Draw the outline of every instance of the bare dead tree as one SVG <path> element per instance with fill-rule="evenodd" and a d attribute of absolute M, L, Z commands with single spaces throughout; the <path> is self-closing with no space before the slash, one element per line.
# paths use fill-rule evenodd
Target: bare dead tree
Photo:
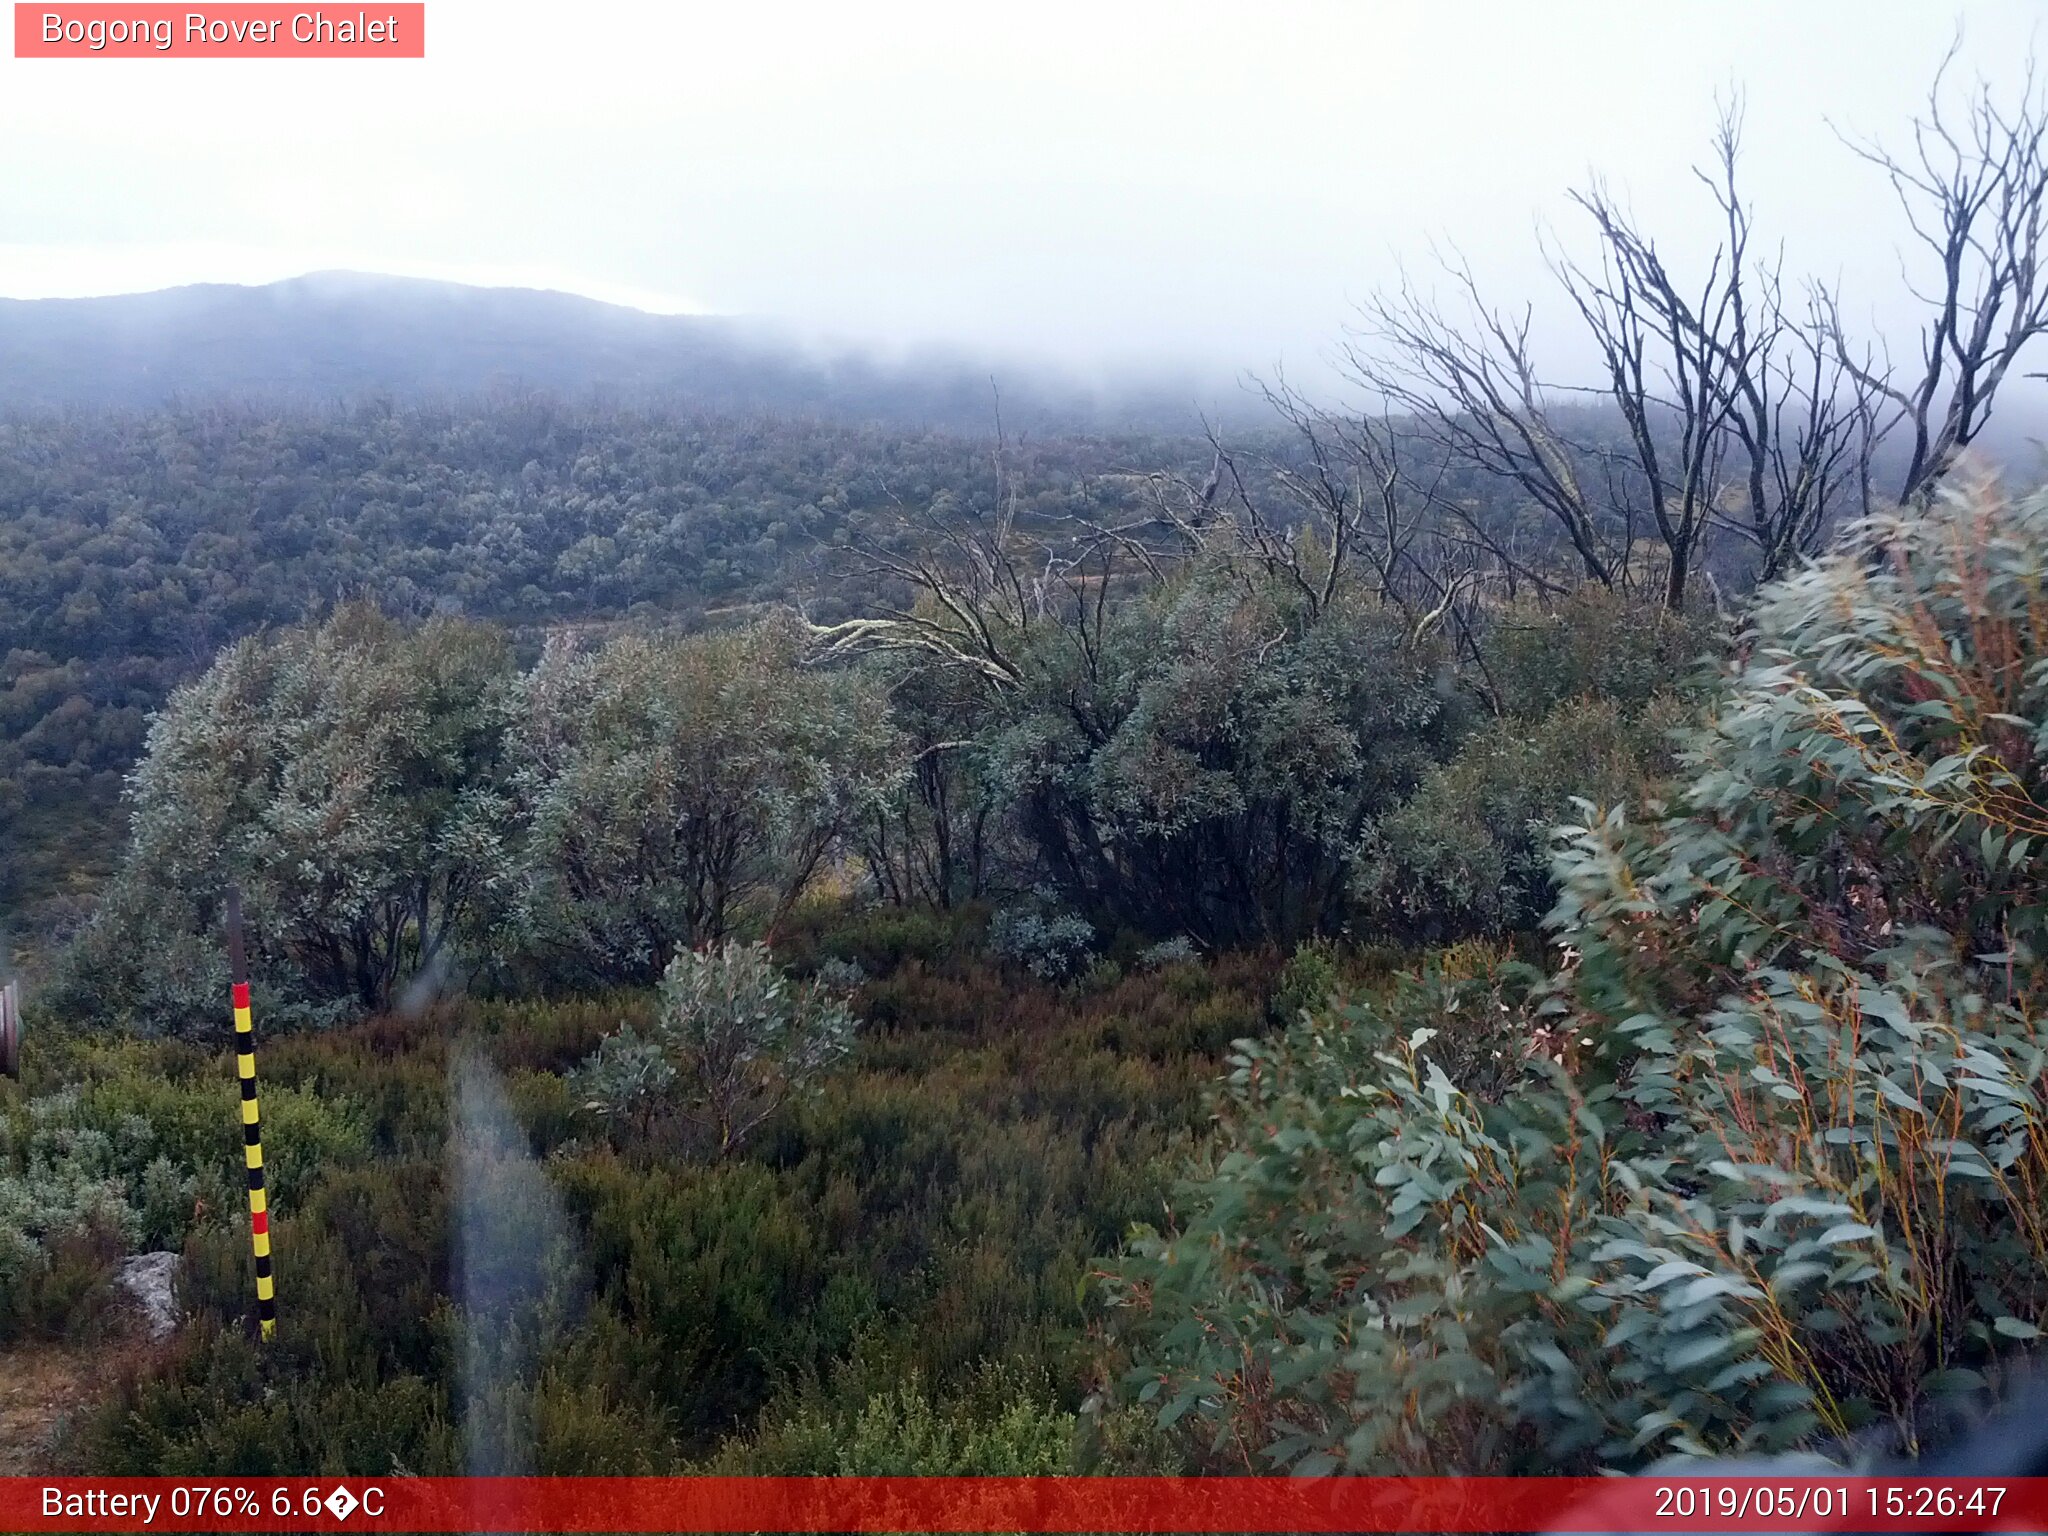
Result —
<path fill-rule="evenodd" d="M 1677 607 L 1691 566 L 1711 527 L 1727 527 L 1756 546 L 1758 580 L 1773 579 L 1799 556 L 1817 550 L 1828 527 L 1844 508 L 1868 511 L 1868 471 L 1875 440 L 1871 390 L 1834 355 L 1817 305 L 1795 314 L 1784 301 L 1782 250 L 1753 258 L 1754 214 L 1739 185 L 1743 113 L 1739 96 L 1721 103 L 1710 164 L 1694 171 L 1719 208 L 1723 235 L 1696 287 L 1683 287 L 1659 257 L 1655 243 L 1602 187 L 1573 196 L 1591 217 L 1601 238 L 1602 268 L 1596 277 L 1559 258 L 1552 263 L 1608 362 L 1611 392 L 1627 427 L 1654 519 L 1669 553 L 1666 601 Z M 1642 357 L 1654 345 L 1656 369 L 1647 380 Z"/>
<path fill-rule="evenodd" d="M 1477 638 L 1482 592 L 1493 564 L 1478 541 L 1458 533 L 1435 511 L 1448 461 L 1423 462 L 1424 443 L 1389 417 L 1348 417 L 1324 412 L 1280 378 L 1260 388 L 1287 433 L 1285 449 L 1235 446 L 1208 428 L 1211 465 L 1203 476 L 1165 471 L 1116 477 L 1132 494 L 1121 509 L 1022 519 L 998 422 L 992 507 L 898 507 L 894 526 L 862 538 L 850 556 L 908 600 L 843 623 L 813 627 L 814 661 L 825 662 L 876 652 L 910 652 L 964 671 L 1003 692 L 1020 686 L 1032 635 L 1043 629 L 1077 652 L 1087 677 L 1101 671 L 1114 595 L 1158 584 L 1194 562 L 1251 589 L 1274 582 L 1292 591 L 1309 621 L 1362 589 L 1401 613 L 1414 640 L 1441 630 L 1484 672 Z"/>
<path fill-rule="evenodd" d="M 909 595 L 909 604 L 885 606 L 879 613 L 812 629 L 814 659 L 827 662 L 874 652 L 912 652 L 976 675 L 1002 690 L 1016 687 L 1024 678 L 1018 661 L 1022 641 L 1045 616 L 1049 589 L 1067 573 L 1076 558 L 1040 541 L 1020 537 L 1016 488 L 1007 473 L 1007 447 L 997 394 L 993 459 L 994 497 L 989 507 L 947 504 L 910 509 L 899 502 L 893 536 L 862 539 L 853 552 L 870 573 Z"/>
<path fill-rule="evenodd" d="M 1485 574 L 1474 542 L 1456 534 L 1453 524 L 1467 509 L 1454 506 L 1442 491 L 1450 461 L 1389 412 L 1348 414 L 1319 408 L 1280 378 L 1261 386 L 1263 395 L 1295 445 L 1295 456 L 1261 455 L 1265 479 L 1278 491 L 1290 535 L 1284 557 L 1296 585 L 1310 597 L 1313 611 L 1328 607 L 1346 588 L 1361 588 L 1402 614 L 1415 640 L 1441 627 L 1468 642 L 1475 596 Z M 1241 540 L 1274 524 L 1274 517 L 1246 501 L 1233 524 Z M 1311 563 L 1306 571 L 1299 569 L 1304 551 Z"/>
<path fill-rule="evenodd" d="M 1341 353 L 1347 372 L 1370 392 L 1381 410 L 1407 416 L 1440 455 L 1516 486 L 1563 531 L 1586 577 L 1609 587 L 1627 582 L 1627 533 L 1617 534 L 1598 493 L 1584 482 L 1587 454 L 1557 423 L 1552 394 L 1538 374 L 1530 344 L 1531 307 L 1512 313 L 1487 304 L 1467 263 L 1451 254 L 1441 264 L 1460 296 L 1461 316 L 1415 286 L 1404 274 L 1398 289 L 1368 301 L 1363 326 L 1350 336 Z"/>
<path fill-rule="evenodd" d="M 858 547 L 857 556 L 870 572 L 893 580 L 913 594 L 908 605 L 886 605 L 876 614 L 812 628 L 816 660 L 831 661 L 877 651 L 915 652 L 980 675 L 999 688 L 1014 688 L 1024 677 L 1016 660 L 1018 639 L 1030 626 L 1035 608 L 1014 551 L 987 534 L 976 520 L 958 520 L 939 508 L 901 514 L 908 553 L 871 540 Z"/>
<path fill-rule="evenodd" d="M 1442 264 L 1460 301 L 1453 312 L 1403 279 L 1397 292 L 1374 299 L 1346 354 L 1353 378 L 1406 413 L 1450 456 L 1518 490 L 1563 531 L 1585 577 L 1625 589 L 1644 579 L 1635 555 L 1639 526 L 1661 545 L 1660 600 L 1678 608 L 1714 532 L 1725 529 L 1755 545 L 1758 575 L 1767 580 L 1816 547 L 1839 511 L 1867 506 L 1870 458 L 1877 438 L 1874 388 L 1835 345 L 1817 301 L 1795 315 L 1783 300 L 1782 253 L 1756 254 L 1752 207 L 1739 189 L 1742 102 L 1722 102 L 1709 162 L 1694 173 L 1718 206 L 1722 238 L 1691 277 L 1679 274 L 1625 204 L 1598 181 L 1570 195 L 1597 237 L 1591 257 L 1582 259 L 1545 240 L 1545 261 L 1600 357 L 1602 380 L 1596 387 L 1548 385 L 1532 357 L 1528 308 L 1513 316 L 1484 302 L 1468 265 L 1453 257 Z M 1613 409 L 1620 438 L 1567 431 L 1565 401 Z M 1497 533 L 1471 518 L 1468 531 L 1504 563 Z"/>
<path fill-rule="evenodd" d="M 2048 119 L 2030 60 L 2017 103 L 2003 106 L 1982 78 L 1955 104 L 1945 85 L 1960 47 L 1960 38 L 1945 56 L 1913 125 L 1910 149 L 1895 153 L 1872 141 L 1842 135 L 1844 143 L 1887 178 L 1921 258 L 1932 257 L 1933 283 L 1906 275 L 1907 288 L 1926 310 L 1916 366 L 1896 370 L 1881 352 L 1854 344 L 1841 320 L 1838 294 L 1822 289 L 1816 297 L 1836 361 L 1881 407 L 1877 436 L 1902 428 L 1912 439 L 1898 495 L 1902 504 L 1922 499 L 1989 420 L 1999 387 L 2022 353 L 2048 328 L 2048 282 L 2041 271 L 2044 203 L 2048 198 Z"/>
<path fill-rule="evenodd" d="M 1670 608 L 1682 607 L 1686 586 L 1719 499 L 1736 376 L 1749 363 L 1743 300 L 1748 220 L 1731 219 L 1731 241 L 1716 252 L 1696 290 L 1682 289 L 1657 252 L 1603 185 L 1571 195 L 1600 233 L 1600 263 L 1592 269 L 1553 250 L 1548 263 L 1600 352 L 1606 373 L 1605 396 L 1618 408 L 1628 448 L 1608 482 L 1621 488 L 1612 500 L 1625 513 L 1644 503 L 1666 551 L 1663 601 Z"/>
<path fill-rule="evenodd" d="M 1091 675 L 1102 663 L 1112 592 L 1132 574 L 1140 581 L 1162 581 L 1178 556 L 1189 551 L 1196 529 L 1164 527 L 1151 512 L 1121 517 L 1023 516 L 997 401 L 992 500 L 985 506 L 946 500 L 918 509 L 896 502 L 893 526 L 871 531 L 848 551 L 869 575 L 900 596 L 871 614 L 834 624 L 811 626 L 811 661 L 820 665 L 874 653 L 908 653 L 973 676 L 1002 693 L 1014 690 L 1025 682 L 1024 663 L 1034 635 L 1048 628 L 1079 650 Z"/>
<path fill-rule="evenodd" d="M 1743 508 L 1724 522 L 1756 547 L 1758 581 L 1769 581 L 1822 548 L 1828 533 L 1844 515 L 1868 516 L 1872 510 L 1872 464 L 1879 438 L 1875 393 L 1858 373 L 1844 365 L 1830 340 L 1823 310 L 1813 298 L 1796 324 L 1788 318 L 1774 272 L 1765 298 L 1775 322 L 1769 341 L 1738 376 L 1738 401 L 1730 421 L 1746 465 Z"/>

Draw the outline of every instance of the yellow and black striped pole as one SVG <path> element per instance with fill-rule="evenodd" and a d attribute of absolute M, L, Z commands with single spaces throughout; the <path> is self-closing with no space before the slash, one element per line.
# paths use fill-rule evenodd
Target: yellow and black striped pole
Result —
<path fill-rule="evenodd" d="M 245 1150 L 245 1159 L 260 1336 L 266 1343 L 274 1337 L 276 1325 L 268 1213 L 260 1135 L 260 1122 L 249 983 L 244 944 L 239 890 L 231 887 L 227 896 L 228 933 L 232 975 L 232 997 Z"/>

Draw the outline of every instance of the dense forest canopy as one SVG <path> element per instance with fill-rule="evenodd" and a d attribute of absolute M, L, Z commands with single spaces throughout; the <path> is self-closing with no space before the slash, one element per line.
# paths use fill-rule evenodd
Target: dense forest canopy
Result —
<path fill-rule="evenodd" d="M 0 423 L 0 848 L 0 926 L 21 927 L 20 902 L 46 910 L 118 835 L 114 794 L 141 746 L 146 716 L 230 640 L 364 598 L 401 617 L 454 612 L 508 623 L 535 649 L 549 624 L 637 619 L 689 630 L 799 596 L 825 621 L 861 611 L 873 588 L 829 555 L 907 505 L 971 506 L 992 496 L 985 439 L 774 418 L 632 413 L 527 398 L 435 408 L 368 405 L 342 410 L 268 412 L 222 407 L 147 414 L 33 416 Z M 1090 511 L 1119 499 L 1117 472 L 1187 463 L 1196 446 L 1166 438 L 1067 436 L 1010 443 L 1007 452 L 1044 517 Z"/>

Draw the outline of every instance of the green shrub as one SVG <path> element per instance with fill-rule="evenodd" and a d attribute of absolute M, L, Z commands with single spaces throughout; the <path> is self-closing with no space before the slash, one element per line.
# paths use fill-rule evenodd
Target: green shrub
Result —
<path fill-rule="evenodd" d="M 579 1106 L 572 1084 L 565 1078 L 549 1072 L 526 1072 L 509 1079 L 505 1087 L 511 1108 L 535 1153 L 544 1158 L 570 1145 L 577 1128 Z"/>
<path fill-rule="evenodd" d="M 1039 900 L 999 910 L 990 922 L 989 943 L 991 954 L 1022 967 L 1042 981 L 1061 981 L 1079 973 L 1088 965 L 1097 942 L 1096 930 L 1077 914 L 1061 911 Z"/>
<path fill-rule="evenodd" d="M 666 1106 L 678 1082 L 678 1074 L 662 1041 L 640 1037 L 630 1026 L 604 1038 L 578 1071 L 575 1089 L 583 1108 L 616 1124 L 633 1126 L 644 1138 L 654 1115 Z"/>
<path fill-rule="evenodd" d="M 1085 991 L 1101 993 L 1115 987 L 1124 977 L 1123 968 L 1115 961 L 1107 957 L 1099 957 L 1092 961 L 1078 980 L 1078 986 Z"/>
<path fill-rule="evenodd" d="M 1097 633 L 1047 621 L 1020 638 L 1021 678 L 1000 696 L 980 740 L 988 782 L 1060 905 L 1105 933 L 1129 928 L 1156 939 L 1182 933 L 1212 948 L 1296 941 L 1341 930 L 1349 916 L 1345 871 L 1362 822 L 1400 804 L 1461 736 L 1470 714 L 1446 648 L 1350 582 L 1323 596 L 1276 573 L 1213 557 L 1190 561 L 1166 579 L 1107 607 Z M 1073 968 L 1082 935 L 1070 930 L 1036 937 L 1038 951 Z"/>
<path fill-rule="evenodd" d="M 805 668 L 801 625 L 779 619 L 741 629 L 682 636 L 624 632 L 587 651 L 573 633 L 555 636 L 515 690 L 506 744 L 521 834 L 508 931 L 540 973 L 588 983 L 653 983 L 677 948 L 719 943 L 747 925 L 774 927 L 811 885 L 844 836 L 890 797 L 903 768 L 894 723 L 876 680 L 858 671 Z"/>
<path fill-rule="evenodd" d="M 1319 1008 L 1328 1002 L 1340 985 L 1334 945 L 1322 940 L 1308 940 L 1299 945 L 1283 967 L 1273 996 L 1272 1011 L 1275 1018 L 1283 1022 L 1292 1021 L 1306 1010 Z"/>
<path fill-rule="evenodd" d="M 605 1157 L 558 1165 L 565 1199 L 583 1234 L 601 1300 L 623 1321 L 648 1381 L 685 1434 L 696 1438 L 723 1429 L 756 1410 L 775 1374 L 816 1366 L 839 1340 L 820 1339 L 813 1311 L 828 1281 L 830 1254 L 804 1204 L 766 1170 L 746 1162 L 661 1170 L 637 1170 Z"/>
<path fill-rule="evenodd" d="M 579 1381 L 560 1369 L 544 1371 L 535 1386 L 518 1389 L 514 1412 L 530 1426 L 527 1436 L 535 1476 L 655 1476 L 670 1469 L 659 1418 L 639 1403 L 621 1403 L 602 1387 Z"/>
<path fill-rule="evenodd" d="M 473 1000 L 450 1024 L 487 1045 L 492 1061 L 504 1072 L 568 1073 L 591 1053 L 606 1034 L 625 1026 L 644 1029 L 652 1022 L 654 995 L 649 989 L 615 991 L 579 998 L 518 999 L 492 998 Z"/>
<path fill-rule="evenodd" d="M 448 1393 L 454 1358 L 454 1314 L 447 1302 L 447 1227 L 439 1160 L 337 1173 L 296 1208 L 280 1209 L 272 1226 L 280 1325 L 274 1344 L 256 1342 L 247 1228 L 239 1220 L 196 1229 L 186 1247 L 179 1294 L 192 1315 L 160 1369 L 121 1375 L 108 1399 L 77 1431 L 74 1458 L 98 1471 L 142 1475 L 246 1475 L 289 1468 L 332 1474 L 449 1473 L 463 1471 Z"/>
<path fill-rule="evenodd" d="M 2048 497 L 2013 506 L 1950 499 L 1917 519 L 1869 528 L 1844 554 L 1765 590 L 1723 700 L 1687 746 L 1684 798 L 1660 821 L 1590 814 L 1560 852 L 1559 968 L 1537 989 L 1502 973 L 1484 1037 L 1521 1039 L 1510 1081 L 1461 1086 L 1432 1057 L 1472 1048 L 1439 980 L 1297 1026 L 1282 1043 L 1239 1047 L 1222 1145 L 1177 1197 L 1181 1229 L 1138 1235 L 1110 1281 L 1112 1328 L 1131 1358 L 1123 1384 L 1209 1464 L 1485 1472 L 1638 1464 L 1656 1456 L 1878 1443 L 1911 1450 L 2048 1325 L 2048 1108 L 2043 1088 L 2048 798 Z"/>
<path fill-rule="evenodd" d="M 1487 636 L 1483 668 L 1499 713 L 1464 737 L 1453 757 L 1428 771 L 1410 798 L 1367 822 L 1353 850 L 1350 877 L 1358 924 L 1414 944 L 1533 931 L 1555 897 L 1549 829 L 1570 817 L 1575 796 L 1610 805 L 1634 804 L 1658 789 L 1676 767 L 1672 733 L 1694 722 L 1710 676 L 1703 663 L 1717 643 L 1712 626 L 1700 619 L 1587 586 L 1547 610 L 1517 609 L 1500 616 Z"/>
<path fill-rule="evenodd" d="M 128 1049 L 85 1053 L 83 1081 L 55 1093 L 24 1099 L 0 1113 L 0 1337 L 12 1327 L 61 1332 L 63 1319 L 87 1315 L 77 1306 L 52 1302 L 57 1294 L 96 1294 L 82 1267 L 96 1254 L 103 1269 L 127 1251 L 180 1248 L 205 1211 L 227 1214 L 241 1205 L 243 1153 L 239 1099 L 228 1057 L 217 1058 L 210 1074 L 146 1075 L 143 1056 Z M 286 1208 L 306 1191 L 314 1172 L 358 1160 L 368 1148 L 363 1126 L 347 1099 L 280 1087 L 264 1093 L 268 1171 L 272 1194 Z"/>
<path fill-rule="evenodd" d="M 1134 958 L 1134 964 L 1141 969 L 1157 969 L 1161 967 L 1194 964 L 1199 958 L 1199 953 L 1192 941 L 1184 935 L 1175 936 L 1143 947 Z"/>
<path fill-rule="evenodd" d="M 266 1105 L 272 1095 L 286 1089 L 343 1111 L 347 1121 L 363 1133 L 370 1156 L 410 1158 L 441 1146 L 448 1119 L 448 1048 L 450 1040 L 476 1025 L 477 1007 L 465 1001 L 438 1005 L 415 1014 L 384 1016 L 332 1032 L 294 1034 L 257 1044 L 258 1068 Z M 211 1070 L 223 1079 L 231 1073 L 231 1058 L 221 1056 Z"/>
<path fill-rule="evenodd" d="M 475 1457 L 561 1474 L 686 1470 L 754 1446 L 796 1466 L 798 1449 L 772 1450 L 780 1424 L 811 1466 L 839 1452 L 873 1465 L 900 1421 L 931 1465 L 1065 1467 L 1087 1364 L 1085 1282 L 1092 1260 L 1136 1220 L 1158 1220 L 1174 1151 L 1205 1125 L 1207 1083 L 1228 1040 L 1262 1028 L 1275 957 L 1237 954 L 1125 977 L 1097 993 L 1048 987 L 999 970 L 970 947 L 873 970 L 857 995 L 875 1020 L 835 1068 L 828 1092 L 796 1096 L 725 1160 L 677 1159 L 623 1136 L 619 1148 L 577 1142 L 578 1087 L 564 1071 L 620 1026 L 651 1035 L 661 1002 L 644 992 L 548 1001 L 467 1000 L 262 1044 L 265 1099 L 329 1107 L 281 1112 L 265 1151 L 284 1168 L 286 1132 L 304 1155 L 273 1207 L 280 1334 L 268 1349 L 256 1346 L 248 1239 L 237 1188 L 185 1235 L 181 1298 L 192 1317 L 172 1344 L 111 1384 L 106 1402 L 82 1422 L 68 1454 L 94 1471 L 197 1474 L 212 1467 L 364 1474 L 463 1472 Z M 502 1070 L 508 1106 L 560 1195 L 591 1294 L 494 1388 L 496 1407 L 465 1422 L 459 1384 L 470 1343 L 452 1253 L 449 1066 L 453 1041 L 472 1043 Z M 157 1118 L 171 1142 L 238 1162 L 230 1059 L 180 1042 L 65 1045 L 63 1059 L 39 1056 L 81 1101 Z M 90 1327 L 104 1265 L 84 1289 L 39 1305 L 62 1326 Z M 832 924 L 812 912 L 792 941 L 810 964 L 839 943 Z M 1133 1457 L 1145 1443 L 1126 1414 L 1097 1438 Z M 912 1379 L 933 1384 L 926 1405 L 898 1391 Z M 852 913 L 864 947 L 881 924 Z"/>
<path fill-rule="evenodd" d="M 113 1264 L 128 1246 L 129 1236 L 109 1214 L 93 1210 L 40 1237 L 25 1251 L 15 1234 L 9 1233 L 0 1249 L 0 1339 L 24 1336 L 65 1339 L 85 1337 L 104 1326 L 117 1301 L 112 1283 Z M 20 1219 L 18 1208 L 4 1217 L 11 1223 Z"/>
<path fill-rule="evenodd" d="M 606 1038 L 578 1074 L 589 1107 L 599 1113 L 644 1124 L 655 1108 L 673 1108 L 717 1157 L 731 1156 L 790 1095 L 804 1093 L 849 1050 L 857 1021 L 839 997 L 817 982 L 796 984 L 777 966 L 765 945 L 727 943 L 705 951 L 678 950 L 664 974 L 654 1032 L 645 1040 L 629 1028 Z"/>
<path fill-rule="evenodd" d="M 850 913 L 821 906 L 797 912 L 779 936 L 778 952 L 787 954 L 800 970 L 807 957 L 813 966 L 831 958 L 856 964 L 869 976 L 888 976 L 914 960 L 929 968 L 939 968 L 958 956 L 975 953 L 986 914 L 973 909 L 950 911 L 884 906 L 869 907 Z"/>
<path fill-rule="evenodd" d="M 1674 690 L 1691 693 L 1709 682 L 1705 660 L 1718 648 L 1716 626 L 1705 614 L 1681 613 L 1604 587 L 1582 583 L 1549 607 L 1520 606 L 1497 617 L 1484 643 L 1484 671 L 1496 689 L 1502 714 L 1525 721 L 1541 719 L 1561 704 L 1598 698 L 1630 717 Z"/>
<path fill-rule="evenodd" d="M 967 1390 L 936 1400 L 918 1375 L 847 1407 L 807 1398 L 771 1416 L 755 1434 L 719 1456 L 712 1469 L 725 1475 L 784 1476 L 1055 1476 L 1074 1471 L 1076 1416 L 1047 1402 L 1048 1387 L 1016 1379 L 1013 1373 L 993 1370 Z"/>
<path fill-rule="evenodd" d="M 1635 804 L 1652 790 L 1675 766 L 1669 734 L 1691 711 L 1678 695 L 1669 693 L 1631 712 L 1610 699 L 1587 697 L 1564 701 L 1535 721 L 1508 717 L 1477 729 L 1451 761 L 1430 771 L 1409 801 L 1366 827 L 1354 852 L 1350 879 L 1363 923 L 1411 942 L 1444 942 L 1471 935 L 1502 935 L 1533 930 L 1554 899 L 1549 829 L 1570 816 L 1575 796 L 1610 804 Z"/>
<path fill-rule="evenodd" d="M 443 616 L 407 629 L 365 604 L 343 605 L 321 624 L 251 636 L 222 651 L 204 675 L 176 690 L 151 723 L 145 753 L 126 783 L 130 843 L 115 884 L 74 947 L 63 989 L 74 1010 L 88 1017 L 128 1017 L 150 1029 L 179 1034 L 218 1017 L 228 983 L 222 928 L 225 892 L 237 883 L 245 891 L 250 960 L 262 988 L 263 1018 L 328 1022 L 351 1011 L 389 1008 L 415 979 L 438 977 L 481 898 L 509 877 L 505 854 L 508 808 L 500 773 L 501 695 L 510 682 L 510 647 L 502 631 Z"/>

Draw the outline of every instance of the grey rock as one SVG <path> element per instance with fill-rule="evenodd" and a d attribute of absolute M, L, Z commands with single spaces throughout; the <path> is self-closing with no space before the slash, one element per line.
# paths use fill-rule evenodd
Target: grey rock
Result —
<path fill-rule="evenodd" d="M 174 1281 L 181 1256 L 169 1251 L 157 1251 L 132 1256 L 123 1260 L 116 1271 L 116 1280 L 133 1298 L 151 1340 L 162 1340 L 176 1330 L 179 1320 Z"/>

